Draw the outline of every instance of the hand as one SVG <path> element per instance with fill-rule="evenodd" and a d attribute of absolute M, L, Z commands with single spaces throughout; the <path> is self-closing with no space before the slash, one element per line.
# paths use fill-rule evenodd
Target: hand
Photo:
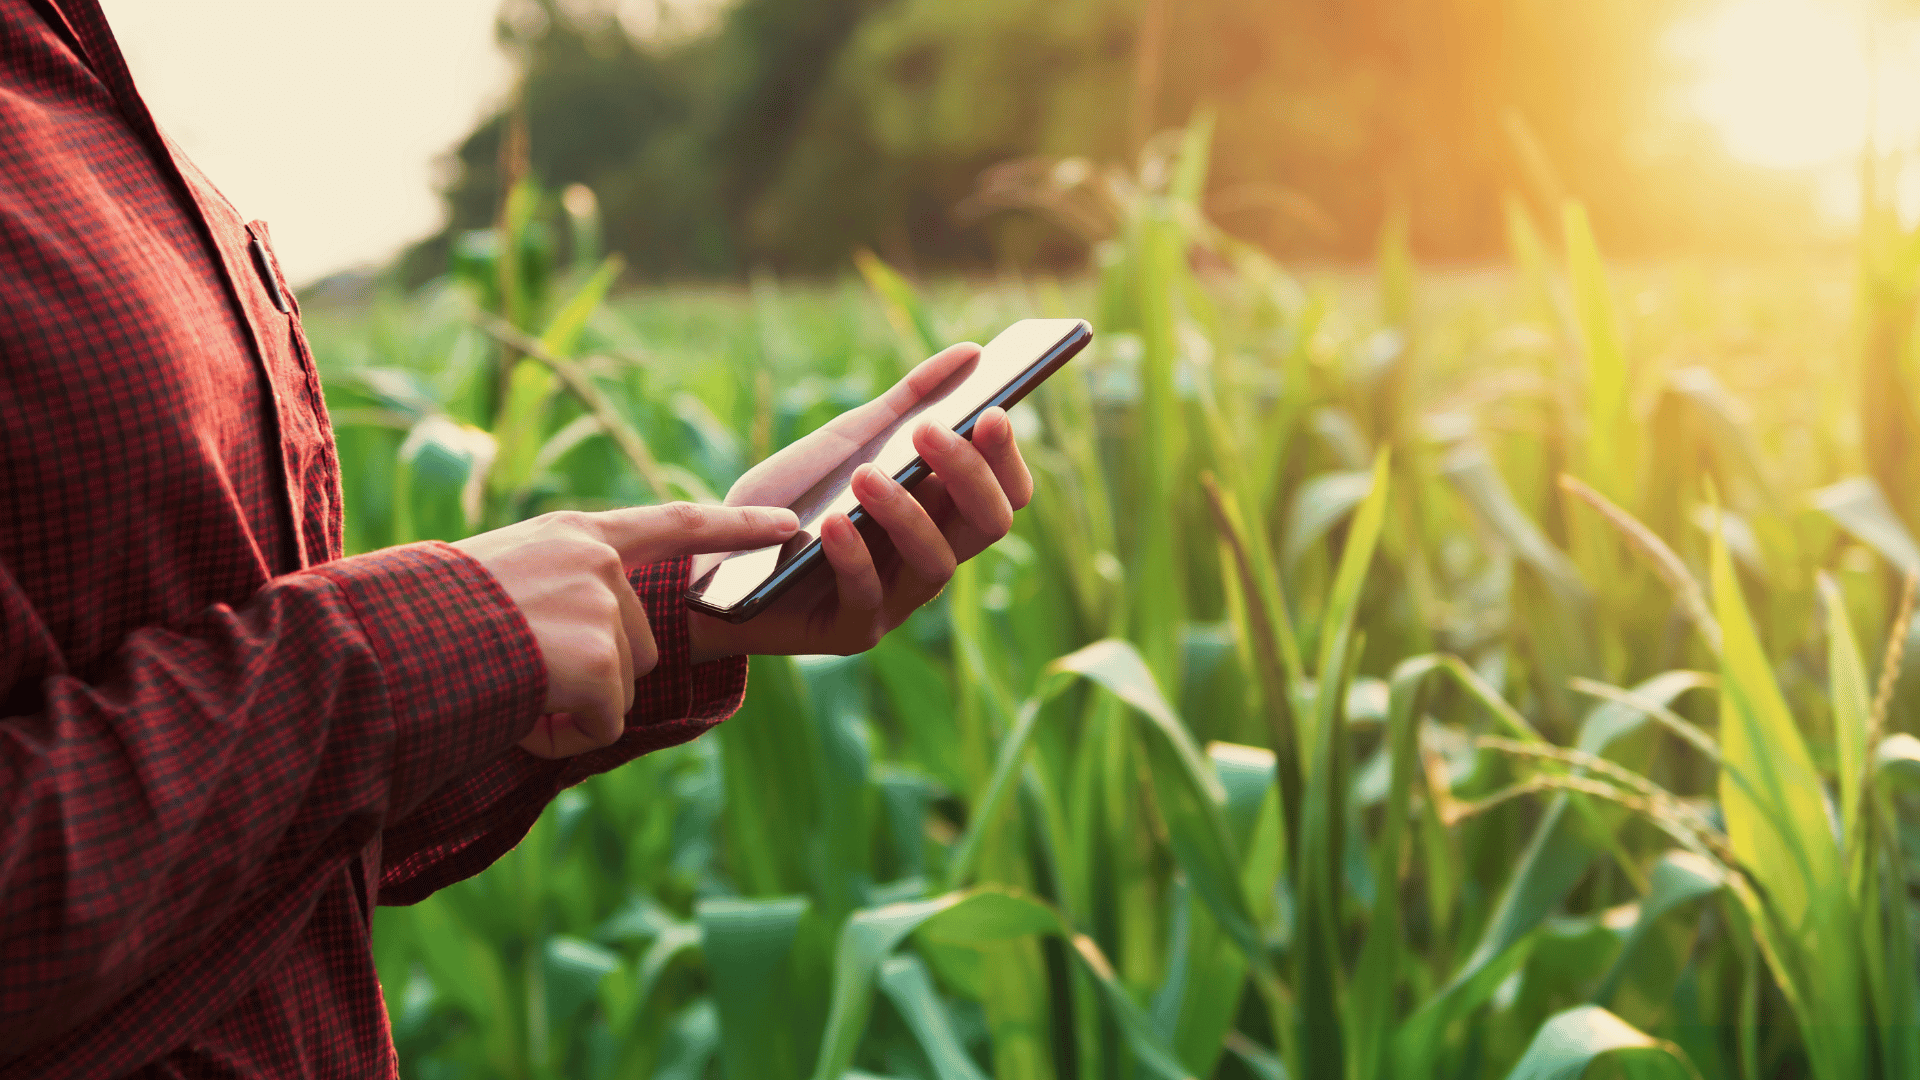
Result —
<path fill-rule="evenodd" d="M 871 545 L 844 514 L 822 522 L 821 541 L 833 574 L 812 572 L 752 620 L 736 625 L 690 611 L 688 617 L 694 663 L 734 654 L 852 653 L 864 651 L 940 592 L 957 566 L 1008 534 L 1014 512 L 1030 502 L 1034 486 L 1004 411 L 996 408 L 981 414 L 969 442 L 934 424 L 914 431 L 914 448 L 935 472 L 909 493 L 870 465 L 862 465 L 852 479 L 853 492 L 873 520 Z M 957 344 L 923 362 L 879 398 L 842 415 L 758 465 L 732 486 L 726 504 L 790 504 L 855 450 L 910 409 L 926 392 L 980 352 L 976 344 Z"/>
<path fill-rule="evenodd" d="M 561 758 L 609 745 L 621 736 L 635 692 L 635 681 L 653 669 L 659 657 L 645 612 L 625 574 L 630 568 L 682 555 L 754 548 L 783 542 L 798 529 L 794 514 L 785 508 L 699 506 L 677 503 L 594 513 L 556 512 L 454 543 L 488 569 L 518 607 L 531 628 L 547 670 L 546 714 L 519 746 L 538 757 Z"/>

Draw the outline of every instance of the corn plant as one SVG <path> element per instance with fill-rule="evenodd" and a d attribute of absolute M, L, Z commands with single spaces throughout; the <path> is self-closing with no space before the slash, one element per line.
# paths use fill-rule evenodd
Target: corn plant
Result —
<path fill-rule="evenodd" d="M 1588 214 L 1551 185 L 1506 204 L 1515 273 L 1495 281 L 1419 271 L 1404 210 L 1382 230 L 1380 271 L 1366 282 L 1296 274 L 1224 234 L 1205 215 L 1208 121 L 1148 142 L 1132 169 L 1028 168 L 1032 190 L 1002 203 L 1065 212 L 1096 242 L 1090 280 L 915 283 L 868 254 L 845 281 L 615 294 L 617 266 L 594 255 L 589 201 L 516 186 L 495 229 L 463 243 L 450 278 L 411 299 L 383 298 L 347 322 L 310 318 L 338 432 L 352 547 L 458 535 L 559 506 L 597 507 L 722 492 L 751 463 L 873 395 L 930 350 L 1027 316 L 1093 313 L 1096 343 L 1015 412 L 1038 494 L 1009 537 L 960 570 L 942 597 L 863 657 L 754 658 L 746 707 L 716 732 L 566 791 L 499 865 L 411 907 L 380 910 L 373 939 L 406 1076 L 1126 1080 L 1135 1077 L 1904 1077 L 1920 1074 L 1910 843 L 1920 759 L 1907 667 L 1920 551 L 1874 408 L 1910 350 L 1911 318 L 1861 289 L 1865 358 L 1768 359 L 1712 348 L 1799 296 L 1793 350 L 1837 347 L 1846 310 L 1821 308 L 1797 277 L 1723 288 L 1608 265 Z M 1856 381 L 1854 414 L 1824 390 L 1810 425 L 1799 388 L 1828 362 Z"/>

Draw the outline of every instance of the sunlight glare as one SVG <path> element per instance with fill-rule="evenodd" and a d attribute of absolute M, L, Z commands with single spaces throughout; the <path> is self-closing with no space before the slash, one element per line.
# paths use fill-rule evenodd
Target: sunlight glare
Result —
<path fill-rule="evenodd" d="M 1718 131 L 1732 155 L 1754 164 L 1777 168 L 1809 168 L 1851 160 L 1864 146 L 1869 114 L 1877 111 L 1876 141 L 1886 149 L 1911 147 L 1920 133 L 1920 57 L 1911 23 L 1880 28 L 1877 61 L 1869 73 L 1865 24 L 1857 7 L 1837 0 L 1729 0 L 1680 30 L 1675 45 L 1699 75 L 1690 104 Z"/>

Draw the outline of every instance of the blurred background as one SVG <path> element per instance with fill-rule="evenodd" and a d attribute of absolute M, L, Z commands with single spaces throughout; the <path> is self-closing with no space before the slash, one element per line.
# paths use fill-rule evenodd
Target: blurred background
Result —
<path fill-rule="evenodd" d="M 875 650 L 857 657 L 753 657 L 745 709 L 709 735 L 569 788 L 492 869 L 376 918 L 374 948 L 405 1077 L 874 1080 L 1909 1078 L 1920 1076 L 1920 644 L 1912 635 L 1920 551 L 1920 169 L 1920 13 L 1890 0 L 682 0 L 347 0 L 326 4 L 105 2 L 159 120 L 250 217 L 266 217 L 297 290 L 338 440 L 349 552 L 466 535 L 551 510 L 718 497 L 752 464 L 882 390 L 932 350 L 1036 315 L 1090 318 L 1095 343 L 1012 413 L 1038 492 L 1012 532 Z"/>
<path fill-rule="evenodd" d="M 1500 193 L 1547 182 L 1505 134 L 1518 114 L 1622 255 L 1764 250 L 1829 238 L 1859 214 L 1852 172 L 1870 115 L 1888 146 L 1920 130 L 1920 62 L 1911 25 L 1882 19 L 1869 48 L 1865 9 L 1833 0 L 1632 0 L 1567 10 L 1516 0 L 1447 3 L 1074 0 L 1065 3 L 739 0 L 429 0 L 400 6 L 351 1 L 319 8 L 204 0 L 185 7 L 146 0 L 109 0 L 136 75 L 177 138 L 243 205 L 274 222 L 287 263 L 302 280 L 396 256 L 412 285 L 440 271 L 454 235 L 490 224 L 500 199 L 500 148 L 514 115 L 526 120 L 533 173 L 555 190 L 582 182 L 600 197 L 608 245 L 642 278 L 736 279 L 755 268 L 837 274 L 860 246 L 907 267 L 975 271 L 1011 266 L 1059 269 L 1085 263 L 1085 235 L 1047 215 L 1008 214 L 980 179 L 988 167 L 1028 157 L 1129 161 L 1149 135 L 1210 107 L 1218 117 L 1205 205 L 1222 226 L 1281 255 L 1348 260 L 1367 254 L 1390 207 L 1408 209 L 1414 251 L 1437 260 L 1486 260 L 1502 250 Z"/>

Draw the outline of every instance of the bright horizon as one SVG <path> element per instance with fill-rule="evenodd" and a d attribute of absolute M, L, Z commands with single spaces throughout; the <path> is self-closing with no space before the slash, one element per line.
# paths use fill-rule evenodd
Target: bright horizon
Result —
<path fill-rule="evenodd" d="M 352 266 L 380 263 L 441 226 L 444 213 L 434 184 L 435 163 L 505 97 L 511 68 L 493 41 L 493 24 L 500 0 L 337 0 L 330 4 L 284 4 L 242 0 L 102 0 L 136 80 L 160 122 L 247 217 L 268 220 L 288 275 L 301 284 Z M 1734 156 L 1758 165 L 1836 175 L 1852 166 L 1864 138 L 1871 94 L 1858 10 L 1836 0 L 1727 0 L 1675 30 L 1674 48 L 1698 73 L 1697 83 L 1681 92 L 1680 106 L 1709 122 Z M 1911 26 L 1880 41 L 1878 127 L 1881 145 L 1908 147 L 1920 140 L 1920 35 Z M 653 0 L 627 0 L 621 15 L 636 30 L 657 10 Z M 679 0 L 708 19 L 718 0 Z M 1851 189 L 1844 179 L 1835 186 L 1842 200 Z"/>
<path fill-rule="evenodd" d="M 1880 27 L 1873 60 L 1869 63 L 1867 21 L 1857 6 L 1836 0 L 1730 0 L 1675 30 L 1675 47 L 1683 59 L 1696 66 L 1698 78 L 1685 102 L 1718 131 L 1731 155 L 1754 164 L 1786 170 L 1854 165 L 1866 141 L 1871 116 L 1876 142 L 1883 148 L 1907 148 L 1920 138 L 1920 37 L 1911 21 Z"/>

